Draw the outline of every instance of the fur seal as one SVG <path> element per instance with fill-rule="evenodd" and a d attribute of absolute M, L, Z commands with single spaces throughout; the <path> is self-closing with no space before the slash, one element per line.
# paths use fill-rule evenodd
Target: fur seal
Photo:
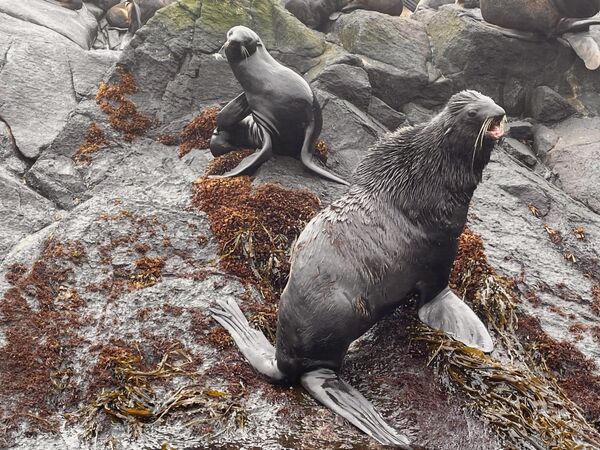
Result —
<path fill-rule="evenodd" d="M 140 28 L 160 9 L 174 2 L 176 0 L 126 0 L 113 6 L 107 11 L 106 19 L 111 26 L 120 29 L 127 29 L 131 36 Z"/>
<path fill-rule="evenodd" d="M 273 152 L 290 156 L 298 156 L 306 167 L 321 176 L 342 184 L 348 184 L 346 181 L 317 165 L 313 158 L 314 146 L 322 128 L 322 120 L 321 109 L 316 97 L 308 84 L 300 75 L 276 61 L 268 52 L 258 35 L 250 29 L 243 26 L 237 26 L 230 29 L 227 34 L 227 40 L 222 49 L 236 78 L 245 91 L 226 105 L 217 115 L 217 125 L 210 142 L 210 149 L 214 157 L 242 147 L 252 147 L 261 149 L 246 158 L 234 169 L 222 176 L 235 176 L 255 169 L 269 158 Z"/>
<path fill-rule="evenodd" d="M 502 32 L 507 36 L 529 40 L 539 40 L 539 35 L 549 38 L 561 38 L 568 43 L 585 63 L 588 69 L 594 70 L 600 67 L 600 48 L 589 32 L 590 25 L 600 25 L 600 17 L 592 17 L 600 12 L 600 0 L 480 0 L 482 16 L 486 22 L 503 28 Z"/>
<path fill-rule="evenodd" d="M 319 29 L 330 20 L 336 20 L 343 13 L 347 13 L 358 9 L 374 11 L 394 16 L 398 16 L 402 13 L 404 6 L 403 0 L 284 0 L 284 7 L 303 23 L 307 26 L 314 29 Z"/>
<path fill-rule="evenodd" d="M 292 253 L 290 276 L 279 303 L 276 349 L 269 343 L 263 334 L 251 327 L 235 301 L 219 301 L 211 310 L 213 317 L 227 329 L 245 357 L 254 368 L 272 382 L 300 382 L 313 397 L 381 443 L 410 449 L 407 438 L 389 426 L 362 395 L 337 375 L 349 345 L 383 317 L 415 295 L 419 297 L 418 317 L 424 322 L 466 344 L 487 351 L 493 350 L 493 342 L 484 325 L 472 310 L 449 289 L 448 282 L 452 264 L 457 252 L 457 239 L 465 225 L 470 201 L 495 144 L 504 134 L 505 111 L 488 97 L 471 90 L 454 94 L 441 112 L 427 123 L 398 129 L 375 144 L 356 170 L 348 193 L 323 210 L 309 222 L 299 237 Z"/>
<path fill-rule="evenodd" d="M 107 11 L 114 6 L 120 3 L 121 3 L 122 0 L 84 0 L 85 3 L 90 3 L 97 6 L 105 12 Z"/>
<path fill-rule="evenodd" d="M 78 10 L 82 8 L 83 4 L 82 0 L 44 0 L 46 1 L 63 7 L 69 9 L 74 10 Z"/>

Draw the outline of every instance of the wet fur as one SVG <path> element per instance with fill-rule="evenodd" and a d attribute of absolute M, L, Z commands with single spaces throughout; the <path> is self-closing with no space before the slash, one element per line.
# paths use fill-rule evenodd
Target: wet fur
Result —
<path fill-rule="evenodd" d="M 492 104 L 501 111 L 490 99 L 472 91 L 466 91 L 453 97 L 446 108 L 430 122 L 413 127 L 400 129 L 378 142 L 357 169 L 349 193 L 324 210 L 309 223 L 299 238 L 293 253 L 290 278 L 281 298 L 278 319 L 276 358 L 279 369 L 292 380 L 304 372 L 323 367 L 335 370 L 339 368 L 350 343 L 361 335 L 382 317 L 417 293 L 422 303 L 430 301 L 447 286 L 451 266 L 457 251 L 457 238 L 465 226 L 469 204 L 495 142 L 485 137 L 478 146 L 476 141 L 487 118 L 470 119 L 466 114 L 474 106 Z M 358 301 L 369 314 L 357 312 L 356 305 Z"/>

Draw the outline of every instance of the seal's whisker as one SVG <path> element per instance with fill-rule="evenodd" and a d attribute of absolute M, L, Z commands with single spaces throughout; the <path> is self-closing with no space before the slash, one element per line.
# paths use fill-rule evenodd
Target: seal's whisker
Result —
<path fill-rule="evenodd" d="M 486 132 L 489 126 L 493 119 L 488 117 L 483 123 L 480 129 L 475 142 L 474 147 L 472 154 L 472 170 L 474 170 L 474 163 L 476 154 L 480 151 L 483 145 L 483 140 Z"/>
<path fill-rule="evenodd" d="M 216 60 L 224 60 L 225 58 L 223 54 L 228 45 L 228 41 L 226 41 L 223 45 L 218 51 L 218 52 L 214 54 L 214 56 Z"/>

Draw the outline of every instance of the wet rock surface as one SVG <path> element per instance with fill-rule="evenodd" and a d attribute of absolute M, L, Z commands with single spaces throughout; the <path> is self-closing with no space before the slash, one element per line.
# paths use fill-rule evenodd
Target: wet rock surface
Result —
<path fill-rule="evenodd" d="M 557 42 L 532 43 L 506 38 L 457 7 L 449 6 L 400 19 L 362 10 L 343 15 L 327 35 L 307 29 L 274 0 L 225 3 L 214 0 L 181 0 L 158 12 L 122 52 L 87 50 L 53 29 L 0 8 L 0 306 L 0 397 L 5 405 L 0 416 L 0 446 L 8 448 L 159 448 L 166 443 L 176 448 L 383 448 L 310 399 L 300 388 L 271 386 L 256 376 L 206 312 L 211 301 L 234 298 L 250 316 L 269 305 L 262 291 L 222 268 L 220 245 L 207 215 L 192 204 L 195 183 L 213 159 L 208 150 L 198 148 L 179 158 L 177 145 L 184 127 L 205 108 L 224 105 L 241 91 L 226 62 L 214 59 L 230 26 L 242 24 L 256 30 L 273 56 L 309 78 L 323 109 L 324 124 L 321 137 L 328 149 L 326 166 L 347 178 L 373 141 L 395 127 L 426 120 L 457 90 L 471 87 L 495 98 L 516 120 L 526 118 L 514 143 L 520 153 L 496 150 L 473 199 L 468 225 L 482 237 L 492 267 L 516 282 L 519 314 L 537 317 L 544 332 L 594 361 L 600 361 L 600 283 L 599 124 L 597 116 L 599 73 L 586 71 L 581 61 Z M 494 449 L 508 445 L 488 422 L 468 408 L 464 394 L 447 386 L 430 366 L 429 351 L 413 340 L 414 310 L 409 308 L 382 322 L 352 347 L 343 373 L 397 428 L 405 431 L 415 442 L 433 449 Z M 269 183 L 314 192 L 325 206 L 346 189 L 307 172 L 299 161 L 282 156 L 270 159 L 253 176 L 254 189 Z M 131 115 L 107 114 L 95 100 L 101 78 L 109 87 L 125 85 L 124 73 L 130 74 L 136 86 L 121 90 L 135 109 L 135 117 L 151 120 L 140 135 L 126 133 Z M 552 121 L 528 109 L 540 89 L 562 105 L 552 110 Z M 142 409 L 128 391 L 151 398 L 152 410 Z M 167 402 L 178 393 L 189 402 L 186 408 Z M 587 408 L 587 421 L 598 424 L 600 418 Z M 592 399 L 590 384 L 577 389 Z M 104 407 L 123 416 L 102 413 Z"/>

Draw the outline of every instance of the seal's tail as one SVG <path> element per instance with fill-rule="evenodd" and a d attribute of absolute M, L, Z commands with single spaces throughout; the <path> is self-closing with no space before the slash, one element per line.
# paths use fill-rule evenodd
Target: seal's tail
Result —
<path fill-rule="evenodd" d="M 218 322 L 228 331 L 243 355 L 255 370 L 273 382 L 282 381 L 285 379 L 285 375 L 278 369 L 275 357 L 275 350 L 271 343 L 266 338 L 263 333 L 251 327 L 248 321 L 234 300 L 230 299 L 226 301 L 221 300 L 217 301 L 218 307 L 211 307 L 210 311 L 214 319 Z"/>
<path fill-rule="evenodd" d="M 384 445 L 389 445 L 404 449 L 413 449 L 407 438 L 388 425 L 377 411 L 373 408 L 372 404 L 355 389 L 344 381 L 331 369 L 318 369 L 304 374 L 301 378 L 302 385 L 311 395 L 321 403 L 350 422 L 359 429 Z"/>
<path fill-rule="evenodd" d="M 419 319 L 426 324 L 435 329 L 441 330 L 456 340 L 468 346 L 476 348 L 485 352 L 491 352 L 494 347 L 492 339 L 487 329 L 471 308 L 447 287 L 433 299 L 419 308 L 418 313 Z"/>

